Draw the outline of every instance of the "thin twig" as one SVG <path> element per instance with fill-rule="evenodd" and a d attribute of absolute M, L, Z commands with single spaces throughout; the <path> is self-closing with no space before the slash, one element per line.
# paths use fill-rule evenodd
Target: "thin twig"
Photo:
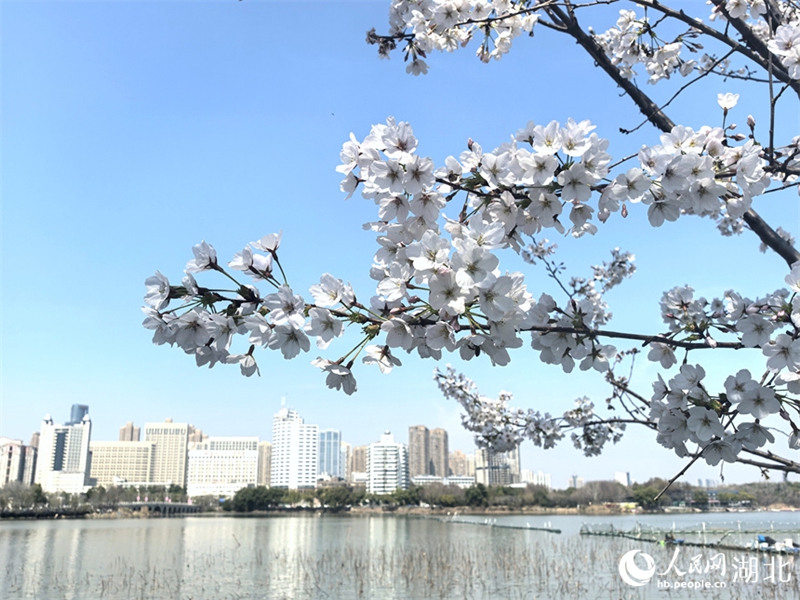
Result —
<path fill-rule="evenodd" d="M 679 478 L 699 459 L 702 454 L 702 450 L 696 454 L 689 463 L 685 465 L 683 469 L 671 479 L 669 480 L 667 484 L 654 498 L 654 502 L 657 502 L 661 497 L 671 486 L 675 481 Z"/>
<path fill-rule="evenodd" d="M 660 106 L 661 111 L 668 106 L 686 89 L 698 81 L 711 73 L 715 67 L 723 62 L 734 53 L 734 50 L 730 50 L 726 55 L 719 59 L 707 70 L 692 80 L 680 87 L 670 98 L 667 102 Z M 620 128 L 621 133 L 625 134 L 629 134 L 636 131 L 649 121 L 646 119 L 633 129 L 629 130 Z"/>

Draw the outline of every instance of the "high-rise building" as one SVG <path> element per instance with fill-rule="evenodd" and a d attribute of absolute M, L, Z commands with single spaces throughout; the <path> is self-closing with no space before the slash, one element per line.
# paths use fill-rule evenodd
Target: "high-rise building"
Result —
<path fill-rule="evenodd" d="M 375 494 L 389 494 L 398 489 L 407 489 L 409 480 L 408 461 L 408 451 L 405 445 L 395 442 L 391 433 L 387 430 L 381 437 L 380 441 L 369 445 L 367 449 L 367 492 Z"/>
<path fill-rule="evenodd" d="M 272 445 L 270 442 L 263 441 L 258 443 L 258 467 L 257 486 L 271 487 L 271 467 Z"/>
<path fill-rule="evenodd" d="M 40 432 L 33 432 L 29 444 L 26 448 L 25 470 L 23 477 L 23 483 L 26 485 L 32 485 L 35 483 L 36 469 L 38 457 L 38 451 L 40 436 Z"/>
<path fill-rule="evenodd" d="M 29 445 L 24 447 L 25 456 L 25 460 L 22 483 L 25 485 L 33 485 L 35 481 L 36 466 L 38 454 L 38 448 L 33 446 Z M 37 444 L 38 442 L 38 436 L 37 438 Z"/>
<path fill-rule="evenodd" d="M 584 487 L 584 479 L 577 476 L 578 475 L 574 475 L 569 478 L 568 488 L 580 489 Z"/>
<path fill-rule="evenodd" d="M 446 478 L 449 474 L 449 458 L 448 435 L 445 429 L 437 428 L 430 431 L 429 437 L 430 469 L 429 474 L 437 477 Z"/>
<path fill-rule="evenodd" d="M 344 479 L 345 468 L 342 464 L 341 457 L 341 434 L 340 430 L 326 429 L 319 431 L 318 464 L 317 477 L 322 479 L 339 478 Z"/>
<path fill-rule="evenodd" d="M 89 408 L 87 405 L 77 404 L 73 404 L 71 407 L 71 416 L 70 420 L 64 425 L 73 425 L 80 424 L 85 416 L 88 415 Z"/>
<path fill-rule="evenodd" d="M 352 445 L 346 442 L 342 442 L 340 446 L 341 462 L 343 473 L 343 477 L 345 481 L 350 481 L 351 477 L 352 459 L 351 455 L 352 451 Z"/>
<path fill-rule="evenodd" d="M 367 464 L 366 460 L 367 446 L 357 446 L 352 448 L 351 461 L 351 466 L 350 471 L 351 475 L 350 479 L 352 482 L 355 473 L 367 473 Z"/>
<path fill-rule="evenodd" d="M 182 487 L 186 486 L 188 431 L 189 424 L 185 423 L 175 423 L 169 418 L 161 423 L 145 423 L 145 442 L 155 444 L 153 452 L 153 465 L 151 473 L 151 483 L 162 485 L 174 484 Z"/>
<path fill-rule="evenodd" d="M 191 443 L 200 443 L 208 440 L 209 436 L 203 433 L 202 429 L 195 428 L 192 424 L 188 424 L 188 441 Z"/>
<path fill-rule="evenodd" d="M 21 440 L 15 440 L 5 437 L 0 437 L 0 487 L 1 487 L 13 482 L 22 482 L 25 474 L 26 447 Z"/>
<path fill-rule="evenodd" d="M 476 482 L 486 485 L 499 486 L 506 486 L 520 482 L 520 467 L 519 446 L 508 452 L 495 452 L 488 448 L 480 448 L 476 451 L 475 460 L 475 474 Z"/>
<path fill-rule="evenodd" d="M 140 428 L 135 426 L 132 422 L 127 422 L 124 426 L 120 428 L 119 433 L 119 441 L 124 442 L 140 442 Z"/>
<path fill-rule="evenodd" d="M 98 441 L 89 443 L 92 456 L 90 474 L 92 485 L 101 485 L 106 487 L 130 483 L 146 484 L 152 482 L 153 461 L 155 454 L 155 444 L 151 442 L 127 441 Z"/>
<path fill-rule="evenodd" d="M 430 438 L 428 428 L 422 425 L 418 425 L 409 427 L 409 443 L 408 447 L 409 463 L 409 477 L 415 477 L 421 475 L 427 475 L 431 474 L 430 448 Z"/>
<path fill-rule="evenodd" d="M 459 476 L 474 476 L 474 455 L 465 455 L 461 450 L 457 450 L 449 454 L 449 463 L 450 475 Z"/>
<path fill-rule="evenodd" d="M 630 487 L 631 483 L 630 474 L 629 472 L 615 472 L 614 476 L 614 480 L 618 483 L 626 487 Z"/>
<path fill-rule="evenodd" d="M 271 470 L 271 486 L 290 489 L 312 488 L 316 486 L 318 463 L 318 447 L 319 441 L 317 425 L 305 424 L 301 416 L 294 410 L 283 407 L 273 417 L 273 432 Z"/>
<path fill-rule="evenodd" d="M 253 487 L 257 484 L 258 470 L 258 437 L 229 437 L 211 436 L 202 442 L 194 442 L 188 454 L 187 495 L 191 497 L 212 495 L 231 497 L 239 490 L 246 487 Z"/>
<path fill-rule="evenodd" d="M 81 422 L 61 425 L 55 424 L 49 414 L 42 420 L 36 466 L 35 482 L 41 484 L 42 490 L 48 493 L 54 492 L 82 493 L 89 484 L 90 468 L 90 458 L 89 447 L 91 431 L 91 421 L 87 413 L 89 408 L 82 405 L 73 405 L 72 417 L 82 414 Z"/>

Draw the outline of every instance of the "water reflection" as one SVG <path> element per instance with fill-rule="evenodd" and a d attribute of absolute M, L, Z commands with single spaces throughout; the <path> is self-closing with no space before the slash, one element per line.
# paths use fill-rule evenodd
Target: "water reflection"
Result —
<path fill-rule="evenodd" d="M 208 518 L 14 522 L 0 523 L 0 597 L 49 599 L 140 598 L 216 600 L 227 598 L 532 598 L 647 598 L 652 590 L 625 587 L 616 574 L 621 554 L 640 547 L 662 563 L 672 550 L 631 540 L 577 536 L 583 517 L 498 517 L 496 527 L 485 526 L 483 517 L 470 524 L 389 516 L 358 517 L 346 516 L 293 516 L 272 518 Z M 796 572 L 791 584 L 740 587 L 714 595 L 720 598 L 800 598 Z M 731 522 L 731 516 L 687 515 L 645 519 L 662 525 L 674 521 L 677 526 L 693 527 L 704 518 L 712 527 Z M 520 529 L 505 529 L 501 525 L 544 526 L 547 522 L 566 531 L 563 535 Z M 797 526 L 797 520 L 791 515 L 770 515 L 773 528 Z M 626 529 L 644 517 L 596 518 Z M 735 516 L 749 527 L 765 527 L 764 518 L 747 514 Z M 691 589 L 685 594 L 672 590 L 672 597 L 692 597 Z"/>

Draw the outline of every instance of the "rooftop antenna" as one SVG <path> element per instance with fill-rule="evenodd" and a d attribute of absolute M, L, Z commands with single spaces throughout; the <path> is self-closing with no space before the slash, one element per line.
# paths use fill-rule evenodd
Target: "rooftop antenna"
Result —
<path fill-rule="evenodd" d="M 284 408 L 286 405 L 286 398 L 287 397 L 283 396 L 281 398 L 281 408 Z"/>

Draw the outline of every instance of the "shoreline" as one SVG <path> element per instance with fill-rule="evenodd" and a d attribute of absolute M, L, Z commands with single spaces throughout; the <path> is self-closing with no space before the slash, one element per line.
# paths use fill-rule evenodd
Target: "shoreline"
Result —
<path fill-rule="evenodd" d="M 0 514 L 0 521 L 56 520 L 63 519 L 135 519 L 195 517 L 206 518 L 247 518 L 313 516 L 337 516 L 360 517 L 383 516 L 444 517 L 457 516 L 603 516 L 694 514 L 736 514 L 762 512 L 766 513 L 789 512 L 800 512 L 798 508 L 783 505 L 759 509 L 730 511 L 722 510 L 702 510 L 694 508 L 670 510 L 623 510 L 616 506 L 598 504 L 578 507 L 469 507 L 435 508 L 414 506 L 394 507 L 354 507 L 350 509 L 333 509 L 317 507 L 293 507 L 262 511 L 238 512 L 215 511 L 175 514 L 165 517 L 156 512 L 123 509 L 109 510 L 104 512 L 49 510 L 38 512 L 16 511 L 12 514 Z"/>

